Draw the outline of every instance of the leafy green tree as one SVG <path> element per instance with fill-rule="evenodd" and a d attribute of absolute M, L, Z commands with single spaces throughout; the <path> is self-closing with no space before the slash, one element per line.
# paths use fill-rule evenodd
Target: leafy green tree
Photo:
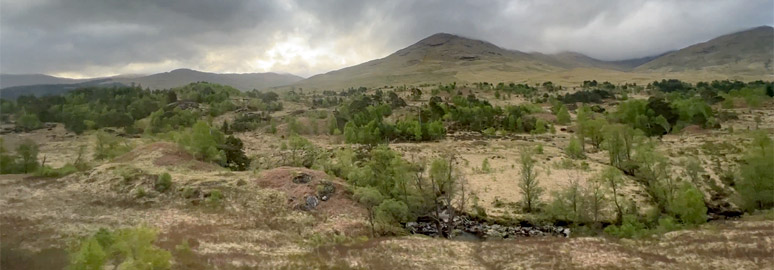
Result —
<path fill-rule="evenodd" d="M 173 103 L 177 101 L 178 99 L 177 95 L 174 90 L 169 90 L 168 92 L 167 90 L 166 100 L 166 104 Z"/>
<path fill-rule="evenodd" d="M 42 124 L 37 115 L 29 113 L 24 112 L 23 114 L 19 116 L 16 122 L 16 126 L 21 129 L 25 131 L 29 131 L 41 128 Z"/>
<path fill-rule="evenodd" d="M 193 154 L 198 159 L 206 161 L 223 161 L 225 157 L 224 153 L 217 147 L 222 144 L 225 139 L 223 134 L 219 130 L 212 128 L 204 121 L 199 121 L 192 127 L 190 132 L 180 135 L 178 139 L 178 143 Z"/>
<path fill-rule="evenodd" d="M 243 149 L 243 143 L 241 139 L 237 138 L 232 135 L 227 137 L 224 144 L 218 147 L 225 153 L 225 162 L 226 166 L 232 170 L 237 171 L 243 171 L 247 169 L 250 165 L 251 159 L 247 157 Z"/>
<path fill-rule="evenodd" d="M 602 173 L 598 177 L 598 181 L 605 183 L 609 187 L 612 192 L 612 196 L 614 205 L 616 209 L 616 224 L 619 224 L 621 222 L 623 215 L 623 209 L 622 204 L 619 197 L 622 184 L 623 186 L 623 177 L 620 172 L 620 171 L 615 168 L 611 167 L 606 167 Z"/>
<path fill-rule="evenodd" d="M 585 213 L 585 201 L 582 193 L 583 191 L 578 182 L 579 181 L 571 180 L 570 185 L 558 192 L 553 192 L 553 199 L 548 208 L 550 215 L 559 220 L 570 221 L 577 224 L 586 220 Z"/>
<path fill-rule="evenodd" d="M 375 236 L 375 226 L 374 224 L 376 211 L 376 207 L 380 205 L 384 200 L 384 198 L 380 192 L 376 189 L 372 187 L 360 187 L 355 189 L 354 193 L 354 197 L 357 201 L 365 206 L 368 212 L 368 217 L 369 223 L 371 227 L 372 236 Z"/>
<path fill-rule="evenodd" d="M 521 153 L 520 165 L 521 163 L 521 177 L 518 186 L 522 195 L 522 203 L 525 209 L 529 214 L 536 210 L 544 190 L 539 184 L 537 177 L 538 173 L 535 169 L 535 161 L 532 157 L 532 152 L 524 149 Z"/>
<path fill-rule="evenodd" d="M 634 169 L 631 160 L 636 141 L 640 140 L 640 132 L 627 125 L 619 124 L 613 124 L 611 125 L 607 125 L 604 130 L 605 137 L 604 142 L 609 154 L 610 165 L 629 172 L 633 172 Z"/>
<path fill-rule="evenodd" d="M 583 150 L 581 147 L 581 143 L 580 140 L 577 136 L 573 136 L 570 140 L 569 144 L 565 151 L 571 158 L 576 159 L 581 159 L 585 157 L 585 153 L 584 155 Z"/>
<path fill-rule="evenodd" d="M 430 122 L 427 126 L 427 130 L 429 138 L 433 140 L 443 138 L 445 135 L 446 131 L 443 124 L 440 120 Z"/>
<path fill-rule="evenodd" d="M 764 132 L 758 131 L 753 134 L 753 140 L 751 144 L 747 149 L 739 170 L 740 178 L 736 187 L 744 203 L 745 208 L 749 210 L 758 209 L 765 209 L 774 207 L 774 169 L 774 145 L 771 138 Z"/>
<path fill-rule="evenodd" d="M 590 119 L 584 122 L 581 132 L 584 137 L 589 139 L 591 144 L 595 149 L 599 149 L 601 145 L 604 140 L 604 130 L 608 123 L 604 118 L 593 118 L 595 119 Z"/>
<path fill-rule="evenodd" d="M 301 167 L 311 167 L 315 161 L 320 150 L 311 142 L 305 138 L 297 135 L 291 135 L 288 139 L 287 147 L 290 152 L 290 156 L 288 161 L 290 166 Z"/>
<path fill-rule="evenodd" d="M 402 223 L 407 221 L 409 217 L 409 211 L 407 205 L 402 201 L 394 199 L 385 199 L 377 206 L 375 210 L 376 215 L 375 219 L 381 223 L 390 225 Z"/>
<path fill-rule="evenodd" d="M 570 123 L 571 122 L 571 118 L 567 108 L 562 104 L 556 114 L 557 119 L 557 123 L 561 125 L 566 125 Z"/>
<path fill-rule="evenodd" d="M 104 265 L 107 260 L 107 255 L 102 247 L 95 237 L 90 237 L 82 243 L 79 250 L 71 255 L 69 270 L 100 270 L 104 269 Z"/>
<path fill-rule="evenodd" d="M 600 216 L 607 207 L 609 202 L 606 193 L 604 189 L 604 183 L 598 180 L 592 179 L 588 184 L 582 191 L 583 200 L 584 204 L 584 211 L 589 214 L 588 218 L 593 222 L 596 223 L 600 221 Z"/>
<path fill-rule="evenodd" d="M 702 193 L 695 187 L 689 183 L 684 182 L 671 202 L 670 203 L 669 212 L 684 224 L 701 224 L 707 222 L 707 208 L 704 201 Z"/>
<path fill-rule="evenodd" d="M 542 119 L 537 119 L 536 123 L 535 124 L 535 128 L 529 133 L 534 134 L 542 134 L 547 132 L 547 127 L 548 123 L 544 122 L 546 121 Z"/>
<path fill-rule="evenodd" d="M 660 211 L 665 212 L 667 211 L 671 202 L 674 198 L 679 187 L 678 180 L 671 174 L 670 163 L 668 158 L 655 150 L 656 145 L 653 140 L 646 140 L 634 147 L 636 150 L 632 162 L 637 167 L 633 174 L 645 183 L 646 190 L 658 207 Z"/>
<path fill-rule="evenodd" d="M 37 143 L 36 143 L 30 139 L 25 139 L 18 147 L 17 145 L 16 151 L 20 159 L 20 166 L 25 174 L 36 170 L 39 165 L 37 157 L 39 150 Z"/>

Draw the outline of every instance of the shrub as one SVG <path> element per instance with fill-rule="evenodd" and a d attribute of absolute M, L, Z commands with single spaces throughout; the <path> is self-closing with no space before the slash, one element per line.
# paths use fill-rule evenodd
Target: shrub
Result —
<path fill-rule="evenodd" d="M 225 154 L 217 148 L 225 141 L 223 133 L 216 129 L 211 128 L 205 121 L 198 121 L 191 129 L 191 131 L 178 135 L 177 142 L 197 158 L 206 161 L 223 161 L 225 158 Z"/>
<path fill-rule="evenodd" d="M 311 168 L 314 164 L 320 151 L 320 149 L 310 141 L 303 137 L 296 135 L 291 135 L 288 139 L 288 141 L 285 148 L 290 151 L 290 155 L 286 160 L 286 164 L 290 166 Z"/>
<path fill-rule="evenodd" d="M 95 149 L 94 159 L 100 160 L 107 159 L 111 159 L 130 151 L 132 147 L 127 141 L 121 138 L 103 131 L 99 131 L 94 135 L 96 136 Z"/>
<path fill-rule="evenodd" d="M 604 231 L 605 233 L 616 237 L 623 238 L 639 238 L 648 234 L 649 232 L 644 224 L 639 221 L 636 216 L 632 215 L 624 215 L 622 224 L 620 226 L 612 225 L 605 228 Z"/>
<path fill-rule="evenodd" d="M 44 166 L 39 168 L 35 173 L 36 176 L 57 178 L 65 176 L 79 171 L 74 164 L 68 164 L 56 169 L 49 166 Z"/>
<path fill-rule="evenodd" d="M 211 191 L 205 200 L 206 205 L 210 207 L 215 208 L 222 206 L 222 201 L 224 197 L 221 191 L 216 189 Z"/>
<path fill-rule="evenodd" d="M 375 209 L 376 215 L 376 220 L 382 223 L 391 225 L 406 222 L 408 219 L 409 214 L 407 205 L 404 202 L 393 199 L 386 199 L 379 204 Z"/>
<path fill-rule="evenodd" d="M 682 186 L 676 193 L 669 206 L 669 212 L 684 224 L 701 224 L 706 222 L 707 218 L 707 209 L 701 192 L 691 184 L 686 182 Z"/>
<path fill-rule="evenodd" d="M 565 150 L 565 151 L 568 155 L 569 156 L 574 159 L 581 159 L 585 157 L 581 144 L 580 139 L 575 136 L 570 139 L 569 145 Z"/>
<path fill-rule="evenodd" d="M 163 175 L 159 175 L 155 182 L 154 186 L 155 190 L 162 193 L 165 192 L 170 189 L 170 188 L 172 184 L 172 180 L 170 174 L 166 173 L 161 174 Z"/>
<path fill-rule="evenodd" d="M 135 198 L 143 198 L 148 195 L 144 187 L 143 188 L 142 186 L 137 188 L 135 196 L 137 197 Z"/>
<path fill-rule="evenodd" d="M 243 149 L 243 142 L 238 137 L 230 136 L 225 139 L 225 143 L 218 148 L 223 151 L 225 155 L 225 166 L 234 171 L 243 171 L 247 169 L 251 163 L 251 159 L 247 157 Z"/>
<path fill-rule="evenodd" d="M 557 120 L 557 124 L 564 125 L 570 124 L 571 120 L 570 115 L 566 107 L 562 103 L 561 106 L 556 114 Z"/>
<path fill-rule="evenodd" d="M 583 199 L 582 189 L 581 188 L 577 181 L 572 181 L 568 187 L 558 192 L 552 192 L 553 198 L 547 209 L 549 216 L 557 220 L 570 221 L 577 224 L 583 220 L 585 220 L 583 207 L 585 207 Z"/>
<path fill-rule="evenodd" d="M 139 227 L 137 228 L 123 229 L 112 232 L 102 229 L 93 235 L 83 240 L 80 244 L 70 255 L 71 259 L 69 269 L 76 270 L 101 270 L 109 263 L 119 269 L 170 269 L 172 256 L 169 252 L 154 245 L 157 238 L 157 231 L 146 227 Z"/>
<path fill-rule="evenodd" d="M 25 139 L 16 149 L 17 154 L 19 157 L 19 161 L 18 166 L 21 172 L 26 173 L 32 172 L 37 169 L 39 165 L 37 157 L 39 150 L 37 143 L 36 143 L 30 139 Z"/>
<path fill-rule="evenodd" d="M 482 161 L 481 170 L 484 173 L 490 173 L 492 170 L 489 164 L 488 158 L 486 158 Z"/>
<path fill-rule="evenodd" d="M 372 236 L 376 235 L 375 234 L 375 221 L 376 207 L 380 205 L 384 199 L 382 195 L 377 189 L 370 187 L 360 187 L 355 189 L 354 193 L 354 197 L 357 201 L 365 206 L 368 211 L 368 219 L 371 226 Z"/>
<path fill-rule="evenodd" d="M 22 113 L 24 114 L 20 115 L 16 121 L 16 126 L 20 129 L 25 131 L 29 131 L 41 128 L 42 124 L 37 115 L 28 113 Z"/>

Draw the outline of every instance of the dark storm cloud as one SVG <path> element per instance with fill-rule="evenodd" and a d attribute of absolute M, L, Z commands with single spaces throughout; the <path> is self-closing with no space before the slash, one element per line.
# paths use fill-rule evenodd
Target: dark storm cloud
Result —
<path fill-rule="evenodd" d="M 50 73 L 80 76 L 158 72 L 180 67 L 186 67 L 215 72 L 290 72 L 306 76 L 347 66 L 384 56 L 434 33 L 446 32 L 489 41 L 505 48 L 550 53 L 565 51 L 576 51 L 607 60 L 647 56 L 686 46 L 724 34 L 756 26 L 774 24 L 774 1 L 624 1 L 602 0 L 581 1 L 535 0 L 516 1 L 404 0 L 325 1 L 303 0 L 229 1 L 182 0 L 176 1 L 62 0 L 5 0 L 0 3 L 0 71 L 4 73 Z"/>

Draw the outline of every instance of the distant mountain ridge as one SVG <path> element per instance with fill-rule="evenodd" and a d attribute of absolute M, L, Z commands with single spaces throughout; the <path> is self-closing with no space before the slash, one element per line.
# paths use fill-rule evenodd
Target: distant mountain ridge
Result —
<path fill-rule="evenodd" d="M 697 80 L 760 78 L 773 79 L 772 62 L 774 55 L 774 27 L 763 26 L 723 36 L 678 50 L 647 57 L 615 61 L 603 61 L 575 52 L 565 52 L 554 54 L 530 53 L 505 49 L 488 42 L 445 33 L 434 34 L 388 56 L 353 66 L 317 75 L 293 84 L 294 87 L 318 88 L 334 88 L 432 83 L 459 82 L 538 81 L 558 78 L 576 82 L 585 79 L 600 79 L 645 81 L 668 77 L 687 78 Z"/>
<path fill-rule="evenodd" d="M 268 88 L 283 89 L 295 88 L 324 89 L 338 89 L 361 86 L 372 87 L 391 85 L 417 85 L 426 83 L 475 82 L 539 82 L 551 80 L 566 84 L 575 84 L 586 79 L 607 80 L 618 82 L 649 82 L 666 78 L 675 78 L 692 81 L 722 79 L 755 80 L 759 79 L 774 80 L 774 27 L 762 26 L 719 37 L 681 49 L 647 57 L 615 61 L 604 61 L 575 52 L 565 52 L 554 54 L 530 53 L 505 49 L 491 43 L 446 33 L 434 34 L 383 58 L 313 76 L 306 79 L 295 75 L 271 73 L 221 74 L 184 69 L 144 76 L 121 76 L 102 78 L 98 81 L 61 78 L 41 74 L 21 75 L 0 74 L 0 97 L 17 95 L 29 91 L 51 94 L 69 91 L 74 85 L 136 84 L 155 89 L 172 88 L 199 81 L 204 81 L 232 86 L 243 91 Z"/>
<path fill-rule="evenodd" d="M 255 89 L 259 90 L 293 83 L 302 80 L 302 77 L 289 74 L 265 73 L 223 74 L 202 72 L 188 69 L 177 69 L 172 71 L 145 76 L 117 76 L 105 78 L 83 79 L 70 79 L 38 74 L 20 75 L 2 74 L 0 85 L 4 86 L 0 90 L 0 98 L 9 99 L 15 99 L 19 96 L 27 94 L 38 95 L 57 95 L 71 91 L 79 87 L 115 85 L 139 85 L 153 89 L 165 89 L 179 87 L 195 82 L 203 81 L 231 86 L 244 91 Z M 7 81 L 9 87 L 5 86 Z"/>
<path fill-rule="evenodd" d="M 774 28 L 770 26 L 762 26 L 751 29 L 722 36 L 675 51 L 668 53 L 641 65 L 636 68 L 637 71 L 649 71 L 653 70 L 671 72 L 690 70 L 715 71 L 733 73 L 774 74 L 774 67 L 772 63 L 774 59 Z"/>
<path fill-rule="evenodd" d="M 187 69 L 177 69 L 169 72 L 160 73 L 147 76 L 132 78 L 119 78 L 114 81 L 129 85 L 133 83 L 154 89 L 164 89 L 178 87 L 194 82 L 203 81 L 220 84 L 228 85 L 243 91 L 248 91 L 254 89 L 260 90 L 271 87 L 292 84 L 305 78 L 290 74 L 266 73 L 243 73 L 239 74 L 235 73 L 210 73 Z"/>
<path fill-rule="evenodd" d="M 84 82 L 94 79 L 74 79 L 58 77 L 42 74 L 0 74 L 0 89 L 18 86 L 32 85 L 55 84 L 71 84 Z"/>

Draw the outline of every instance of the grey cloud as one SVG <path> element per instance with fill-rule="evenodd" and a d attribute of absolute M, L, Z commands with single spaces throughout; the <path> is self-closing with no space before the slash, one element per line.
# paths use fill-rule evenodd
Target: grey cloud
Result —
<path fill-rule="evenodd" d="M 727 33 L 766 24 L 774 24 L 774 0 L 735 1 L 727 0 L 693 1 L 638 0 L 634 1 L 595 0 L 586 1 L 534 0 L 510 1 L 503 0 L 483 1 L 342 0 L 322 1 L 309 0 L 221 1 L 193 0 L 164 1 L 80 0 L 5 0 L 0 3 L 0 73 L 64 73 L 91 76 L 129 72 L 158 72 L 177 67 L 186 67 L 215 72 L 257 72 L 256 63 L 263 61 L 272 71 L 294 73 L 305 76 L 340 68 L 384 56 L 434 33 L 447 32 L 488 41 L 508 49 L 545 52 L 576 51 L 601 59 L 612 60 L 647 56 L 682 47 Z M 294 41 L 295 51 L 278 53 L 277 48 L 289 41 Z M 315 52 L 306 54 L 298 50 Z"/>

